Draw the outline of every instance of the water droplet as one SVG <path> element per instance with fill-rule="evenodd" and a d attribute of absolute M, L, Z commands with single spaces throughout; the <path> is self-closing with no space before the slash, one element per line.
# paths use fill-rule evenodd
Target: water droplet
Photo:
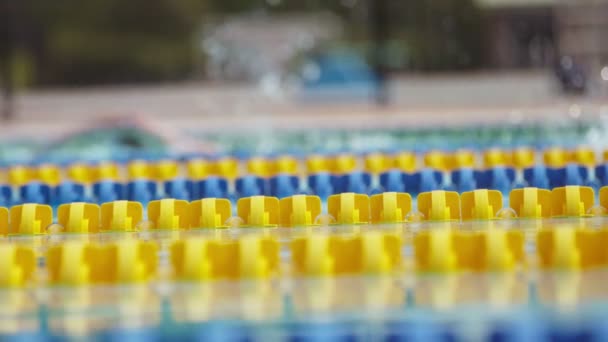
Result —
<path fill-rule="evenodd" d="M 244 225 L 245 222 L 242 218 L 238 216 L 232 216 L 226 220 L 225 225 L 231 228 L 238 228 Z"/>
<path fill-rule="evenodd" d="M 49 225 L 46 230 L 47 230 L 48 234 L 59 234 L 65 231 L 65 228 L 61 225 L 56 223 L 52 223 L 54 224 Z"/>
<path fill-rule="evenodd" d="M 142 220 L 135 226 L 135 230 L 140 231 L 148 231 L 152 229 L 153 228 L 153 224 L 151 221 L 147 220 Z"/>
<path fill-rule="evenodd" d="M 517 218 L 517 214 L 514 209 L 510 208 L 502 208 L 497 212 L 496 217 L 500 219 L 513 219 Z"/>
<path fill-rule="evenodd" d="M 572 118 L 577 119 L 581 116 L 582 112 L 582 110 L 580 106 L 576 104 L 574 104 L 570 106 L 569 110 L 569 114 Z"/>
<path fill-rule="evenodd" d="M 608 209 L 600 205 L 596 205 L 596 206 L 591 207 L 587 212 L 588 215 L 599 216 L 604 216 L 608 215 Z"/>
<path fill-rule="evenodd" d="M 606 66 L 601 69 L 601 77 L 603 81 L 608 81 L 608 66 Z"/>
<path fill-rule="evenodd" d="M 336 220 L 332 215 L 328 214 L 320 214 L 315 218 L 314 223 L 316 225 L 320 225 L 324 226 L 334 224 L 336 223 Z"/>
<path fill-rule="evenodd" d="M 424 221 L 425 218 L 424 214 L 418 211 L 412 211 L 406 215 L 405 220 L 408 222 L 419 222 Z"/>

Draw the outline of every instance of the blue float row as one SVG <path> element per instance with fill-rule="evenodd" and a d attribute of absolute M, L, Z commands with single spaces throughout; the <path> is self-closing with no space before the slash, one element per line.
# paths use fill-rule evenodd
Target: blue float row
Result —
<path fill-rule="evenodd" d="M 32 182 L 15 189 L 9 186 L 0 186 L 0 206 L 7 206 L 23 203 L 37 203 L 55 205 L 74 202 L 92 202 L 101 203 L 119 200 L 137 201 L 143 203 L 162 198 L 171 198 L 187 200 L 216 197 L 237 199 L 243 197 L 262 195 L 272 196 L 282 198 L 298 194 L 315 194 L 324 199 L 333 194 L 346 192 L 367 193 L 382 192 L 381 187 L 372 188 L 372 178 L 369 173 L 359 172 L 354 172 L 349 174 L 338 176 L 328 173 L 321 173 L 310 176 L 303 183 L 299 177 L 291 175 L 280 175 L 268 179 L 255 176 L 247 176 L 235 179 L 233 191 L 227 179 L 219 177 L 209 177 L 200 181 L 192 181 L 188 179 L 180 178 L 161 183 L 144 179 L 123 183 L 108 180 L 95 183 L 89 188 L 82 184 L 71 182 L 64 182 L 55 187 L 39 182 Z M 426 177 L 427 173 L 418 173 L 411 175 L 407 175 L 407 189 L 414 193 L 414 185 L 422 191 L 438 189 L 441 174 L 433 171 L 439 178 L 433 178 L 433 184 L 428 184 L 422 179 Z M 422 187 L 417 184 L 427 184 Z"/>
<path fill-rule="evenodd" d="M 267 340 L 290 341 L 408 341 L 418 342 L 427 341 L 439 342 L 462 341 L 473 339 L 481 341 L 605 341 L 608 336 L 608 331 L 600 321 L 577 323 L 570 323 L 557 320 L 546 320 L 532 315 L 530 322 L 525 322 L 515 317 L 497 322 L 490 322 L 477 328 L 473 334 L 453 323 L 436 321 L 428 318 L 384 321 L 370 321 L 358 319 L 342 320 L 295 321 L 272 323 L 248 323 L 241 321 L 227 320 L 181 323 L 166 323 L 158 326 L 139 328 L 119 328 L 94 331 L 80 338 L 91 341 L 235 341 L 263 341 Z M 73 341 L 73 336 L 46 330 L 40 331 L 22 331 L 10 334 L 0 334 L 1 341 Z"/>
<path fill-rule="evenodd" d="M 451 182 L 455 190 L 460 192 L 469 191 L 480 188 L 484 188 L 498 190 L 507 193 L 514 188 L 518 188 L 527 186 L 548 189 L 570 185 L 600 187 L 608 184 L 608 174 L 606 170 L 606 165 L 599 166 L 595 170 L 595 176 L 587 168 L 574 163 L 562 168 L 550 168 L 540 165 L 526 169 L 518 176 L 514 168 L 502 167 L 497 167 L 490 169 L 480 171 L 471 169 L 462 169 L 452 172 L 451 177 Z"/>
<path fill-rule="evenodd" d="M 413 195 L 423 192 L 435 190 L 452 190 L 462 192 L 482 188 L 498 190 L 508 194 L 513 188 L 528 186 L 550 189 L 570 185 L 580 185 L 601 186 L 608 185 L 608 164 L 596 167 L 593 177 L 587 168 L 574 164 L 562 168 L 555 169 L 538 166 L 524 170 L 519 176 L 515 169 L 507 167 L 497 167 L 485 170 L 464 168 L 446 174 L 432 169 L 424 169 L 415 173 L 405 173 L 398 170 L 390 170 L 381 174 L 376 180 L 367 172 L 354 172 L 342 175 L 336 175 L 329 173 L 319 173 L 311 175 L 304 179 L 288 174 L 267 178 L 248 176 L 237 178 L 232 189 L 228 180 L 220 177 L 210 177 L 200 181 L 178 178 L 162 183 L 143 179 L 122 183 L 108 180 L 95 183 L 89 188 L 82 184 L 71 182 L 64 182 L 54 187 L 38 182 L 32 182 L 15 189 L 6 185 L 0 185 L 0 206 L 8 206 L 21 203 L 39 203 L 55 205 L 66 203 L 84 201 L 101 203 L 118 200 L 128 200 L 146 203 L 152 200 L 163 198 L 172 198 L 190 200 L 213 197 L 234 199 L 259 195 L 264 195 L 282 198 L 298 194 L 314 194 L 324 199 L 333 194 L 348 192 L 371 194 L 388 191 L 397 192 L 407 192 Z"/>

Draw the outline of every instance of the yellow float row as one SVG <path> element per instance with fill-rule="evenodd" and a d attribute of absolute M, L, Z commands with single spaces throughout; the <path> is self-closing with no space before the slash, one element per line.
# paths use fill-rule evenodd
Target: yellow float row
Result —
<path fill-rule="evenodd" d="M 25 204 L 11 207 L 10 210 L 6 208 L 0 208 L 0 235 L 27 235 L 46 234 L 51 232 L 80 233 L 96 233 L 102 231 L 133 231 L 143 229 L 185 229 L 193 227 L 206 227 L 215 228 L 224 227 L 225 222 L 231 215 L 231 202 L 226 199 L 207 199 L 190 202 L 172 199 L 164 199 L 148 203 L 147 211 L 148 224 L 144 224 L 144 211 L 142 206 L 139 202 L 125 201 L 117 201 L 105 203 L 101 205 L 80 202 L 60 205 L 57 211 L 57 226 L 53 226 L 53 214 L 51 206 L 38 204 Z"/>
<path fill-rule="evenodd" d="M 479 154 L 470 150 L 460 150 L 452 152 L 432 151 L 425 153 L 422 158 L 422 164 L 418 163 L 418 156 L 412 152 L 402 152 L 394 154 L 372 153 L 363 157 L 363 167 L 359 166 L 357 156 L 347 154 L 330 157 L 326 156 L 310 156 L 306 159 L 307 173 L 314 173 L 323 171 L 337 173 L 347 173 L 359 169 L 372 173 L 380 173 L 393 168 L 399 169 L 405 172 L 414 172 L 421 166 L 444 171 L 450 171 L 462 168 L 473 168 L 480 167 L 489 168 L 499 166 L 507 166 L 521 169 L 531 167 L 538 163 L 542 162 L 547 166 L 557 168 L 562 167 L 569 163 L 576 163 L 588 166 L 594 166 L 596 162 L 595 150 L 588 148 L 583 147 L 570 150 L 559 148 L 551 148 L 542 152 L 542 159 L 537 157 L 537 151 L 530 148 L 519 148 L 514 150 L 490 149 L 481 152 L 481 157 L 478 161 Z M 604 161 L 608 160 L 608 150 L 604 155 Z M 256 171 L 250 168 L 249 171 Z"/>
<path fill-rule="evenodd" d="M 148 162 L 141 160 L 136 160 L 127 164 L 124 169 L 114 162 L 104 162 L 93 165 L 82 163 L 73 164 L 63 168 L 53 164 L 46 164 L 35 167 L 19 166 L 10 167 L 5 171 L 7 184 L 18 186 L 24 185 L 32 181 L 39 181 L 51 185 L 56 185 L 65 180 L 86 184 L 107 180 L 121 181 L 125 179 L 148 179 L 160 181 L 167 181 L 183 175 L 180 163 L 174 160 L 164 160 L 156 162 Z M 218 175 L 230 179 L 235 178 L 239 172 L 237 159 L 225 158 L 214 161 L 194 160 L 187 164 L 187 175 L 192 178 L 198 179 L 213 175 Z"/>
<path fill-rule="evenodd" d="M 524 232 L 519 230 L 510 230 L 492 228 L 482 231 L 466 231 L 451 229 L 430 229 L 419 232 L 414 238 L 415 263 L 419 271 L 439 272 L 465 270 L 478 271 L 501 271 L 512 270 L 518 266 L 526 266 L 526 255 L 524 249 Z M 546 268 L 566 270 L 577 270 L 601 267 L 608 267 L 608 254 L 605 247 L 608 242 L 608 229 L 590 229 L 570 225 L 539 229 L 536 233 L 536 263 L 539 268 Z"/>
<path fill-rule="evenodd" d="M 542 163 L 549 167 L 558 168 L 563 167 L 569 163 L 575 163 L 587 166 L 595 166 L 596 162 L 596 155 L 594 150 L 589 148 L 582 147 L 574 149 L 552 148 L 544 150 L 540 156 L 535 149 L 528 148 L 520 148 L 512 150 L 494 149 L 489 149 L 481 152 L 481 162 L 477 160 L 477 154 L 469 150 L 462 150 L 449 153 L 438 151 L 432 151 L 424 155 L 424 166 L 445 171 L 451 171 L 460 168 L 467 167 L 471 168 L 476 167 L 482 167 L 489 168 L 499 166 L 506 166 L 521 169 L 531 167 L 538 163 Z M 604 161 L 608 160 L 608 150 L 604 155 Z"/>
<path fill-rule="evenodd" d="M 276 237 L 248 234 L 232 239 L 194 237 L 175 241 L 170 246 L 171 279 L 185 281 L 202 281 L 228 279 L 270 278 L 284 271 L 295 275 L 330 276 L 354 274 L 391 274 L 405 271 L 402 235 L 392 232 L 366 231 L 353 235 L 329 235 L 322 233 L 312 233 L 293 239 L 290 244 L 291 267 L 281 270 L 280 245 Z M 581 270 L 608 266 L 608 254 L 605 249 L 608 239 L 608 228 L 596 230 L 566 226 L 540 230 L 536 234 L 536 257 L 525 258 L 523 232 L 493 228 L 479 231 L 467 231 L 448 228 L 427 229 L 416 234 L 413 241 L 414 253 L 413 260 L 415 269 L 420 272 L 486 271 L 506 272 L 536 264 L 540 269 Z M 158 266 L 159 246 L 153 242 L 128 239 L 107 244 L 73 241 L 51 246 L 45 253 L 48 282 L 53 285 L 119 284 L 151 281 L 159 277 Z M 0 242 L 0 287 L 21 287 L 35 280 L 36 258 L 33 248 Z"/>
<path fill-rule="evenodd" d="M 49 284 L 56 285 L 111 284 L 144 282 L 158 276 L 158 245 L 152 242 L 127 239 L 115 243 L 105 244 L 71 241 L 50 247 L 45 255 Z M 276 274 L 279 268 L 279 245 L 275 238 L 253 236 L 244 236 L 237 240 L 227 240 L 194 238 L 175 242 L 170 246 L 172 271 L 174 278 L 184 280 L 228 279 L 249 278 L 266 278 Z M 32 280 L 36 266 L 36 261 L 33 249 L 3 242 L 0 246 L 0 287 L 20 287 Z"/>
<path fill-rule="evenodd" d="M 182 176 L 194 179 L 202 179 L 213 175 L 233 179 L 240 175 L 247 174 L 268 177 L 278 174 L 300 174 L 302 170 L 299 160 L 292 156 L 281 156 L 276 158 L 266 158 L 258 157 L 250 158 L 241 165 L 237 159 L 228 157 L 214 160 L 194 159 L 186 162 L 183 171 L 181 162 L 173 160 L 164 160 L 153 162 L 135 160 L 127 164 L 124 169 L 114 162 L 104 162 L 94 165 L 78 163 L 62 168 L 53 164 L 46 164 L 35 167 L 17 166 L 9 167 L 6 171 L 6 180 L 9 184 L 19 186 L 37 180 L 54 186 L 64 179 L 86 184 L 104 180 L 116 180 L 145 178 L 161 181 L 166 181 Z M 338 174 L 348 173 L 357 170 L 364 170 L 371 173 L 379 173 L 393 168 L 408 172 L 414 172 L 421 166 L 447 171 L 465 167 L 483 167 L 508 166 L 518 168 L 528 168 L 538 163 L 536 150 L 529 148 L 520 148 L 515 150 L 489 149 L 481 153 L 481 160 L 477 160 L 479 154 L 470 150 L 461 150 L 453 152 L 432 151 L 424 154 L 420 163 L 416 154 L 412 152 L 402 152 L 393 154 L 373 153 L 360 158 L 352 154 L 342 154 L 333 156 L 313 155 L 305 157 L 305 173 L 331 172 Z M 588 166 L 596 165 L 596 156 L 594 150 L 587 148 L 580 148 L 569 150 L 558 148 L 550 148 L 542 152 L 542 162 L 549 167 L 562 167 L 569 163 L 576 163 Z M 604 155 L 604 161 L 608 160 L 608 150 Z"/>
<path fill-rule="evenodd" d="M 275 197 L 257 196 L 240 199 L 237 203 L 237 219 L 232 216 L 232 204 L 228 199 L 210 198 L 189 202 L 183 200 L 167 199 L 152 201 L 147 206 L 147 229 L 224 228 L 241 226 L 248 227 L 286 227 L 334 224 L 399 223 L 408 221 L 436 221 L 485 220 L 516 217 L 523 218 L 578 217 L 597 215 L 605 215 L 608 207 L 608 186 L 600 190 L 600 207 L 594 206 L 595 197 L 593 188 L 580 186 L 568 186 L 549 190 L 534 188 L 517 189 L 510 192 L 510 206 L 513 211 L 501 211 L 504 202 L 500 191 L 481 189 L 461 194 L 440 190 L 418 194 L 416 212 L 412 211 L 412 197 L 406 193 L 386 192 L 369 197 L 363 194 L 345 193 L 330 196 L 327 203 L 328 215 L 322 214 L 322 203 L 318 196 L 298 195 L 279 200 Z M 100 205 L 80 202 L 58 206 L 56 232 L 77 233 L 95 233 L 101 231 L 131 231 L 143 229 L 143 207 L 139 202 L 115 201 Z M 51 206 L 38 204 L 24 204 L 6 208 L 0 207 L 0 235 L 46 234 L 53 228 L 53 214 Z"/>

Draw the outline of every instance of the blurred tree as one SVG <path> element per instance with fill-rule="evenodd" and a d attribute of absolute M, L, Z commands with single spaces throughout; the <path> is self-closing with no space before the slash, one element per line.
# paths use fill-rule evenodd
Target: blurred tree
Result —
<path fill-rule="evenodd" d="M 14 81 L 11 66 L 15 49 L 16 32 L 14 32 L 14 22 L 16 14 L 16 5 L 9 1 L 0 1 L 0 101 L 0 114 L 3 119 L 7 120 L 12 118 L 13 110 L 13 93 Z"/>
<path fill-rule="evenodd" d="M 482 54 L 482 13 L 474 0 L 432 0 L 406 1 L 392 0 L 391 5 L 391 34 L 404 40 L 410 52 L 411 68 L 419 70 L 447 70 L 480 67 Z"/>
<path fill-rule="evenodd" d="M 268 5 L 266 1 L 262 0 L 217 0 L 215 1 L 210 1 L 209 7 L 210 11 L 218 13 L 229 14 L 235 13 L 262 9 Z"/>
<path fill-rule="evenodd" d="M 204 59 L 200 54 L 198 41 L 201 24 L 210 14 L 220 17 L 254 11 L 269 13 L 332 11 L 344 20 L 346 45 L 368 47 L 371 34 L 368 23 L 371 19 L 369 0 L 131 0 L 55 0 L 51 1 L 29 0 L 0 0 L 0 4 L 11 4 L 13 12 L 0 11 L 0 25 L 7 32 L 11 32 L 12 43 L 0 37 L 0 55 L 7 55 L 7 48 L 18 49 L 23 56 L 19 69 L 31 70 L 36 84 L 83 84 L 169 80 L 187 78 Z M 481 65 L 481 15 L 473 0 L 419 0 L 415 1 L 387 0 L 387 38 L 393 50 L 407 51 L 408 67 L 418 70 L 437 70 L 475 67 Z M 5 69 L 10 68 L 10 63 L 1 62 Z"/>
<path fill-rule="evenodd" d="M 204 0 L 131 0 L 127 1 L 115 0 L 56 0 L 49 2 L 42 2 L 34 0 L 22 0 L 29 20 L 25 23 L 43 28 L 33 35 L 41 39 L 30 38 L 29 42 L 34 42 L 29 51 L 36 51 L 38 82 L 50 84 L 69 84 L 147 81 L 180 78 L 188 74 L 196 63 L 196 46 L 194 42 L 205 5 Z"/>

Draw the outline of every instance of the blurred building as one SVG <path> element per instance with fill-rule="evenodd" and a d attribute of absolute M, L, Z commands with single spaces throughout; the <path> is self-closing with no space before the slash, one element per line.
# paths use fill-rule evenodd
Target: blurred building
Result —
<path fill-rule="evenodd" d="M 482 9 L 484 14 L 484 25 L 486 26 L 484 50 L 486 66 L 493 68 L 521 68 L 542 67 L 551 65 L 554 61 L 556 41 L 555 32 L 554 8 L 557 0 L 477 0 L 478 4 Z"/>
<path fill-rule="evenodd" d="M 555 13 L 558 53 L 562 56 L 569 56 L 577 63 L 583 66 L 588 75 L 589 81 L 593 83 L 601 82 L 605 84 L 601 78 L 602 70 L 608 70 L 608 34 L 608 0 L 580 0 L 570 1 L 562 0 L 556 7 Z"/>
<path fill-rule="evenodd" d="M 593 74 L 608 65 L 608 4 L 608 0 L 476 0 L 484 13 L 486 31 L 485 58 L 487 66 L 501 68 L 525 68 L 551 66 L 562 56 L 570 56 L 589 73 Z"/>

